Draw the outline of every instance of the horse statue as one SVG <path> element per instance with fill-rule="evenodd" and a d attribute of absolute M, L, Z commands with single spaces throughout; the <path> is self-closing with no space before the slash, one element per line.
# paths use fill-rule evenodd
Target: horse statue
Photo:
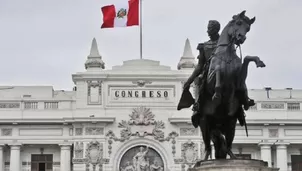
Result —
<path fill-rule="evenodd" d="M 221 33 L 217 46 L 204 69 L 202 87 L 197 105 L 200 117 L 194 119 L 200 119 L 199 126 L 201 129 L 205 146 L 205 159 L 206 161 L 211 154 L 211 147 L 210 142 L 212 139 L 215 150 L 215 159 L 226 159 L 228 154 L 231 158 L 236 158 L 232 151 L 232 145 L 235 135 L 236 124 L 238 119 L 241 126 L 245 125 L 246 127 L 244 110 L 248 110 L 249 106 L 255 105 L 250 103 L 247 92 L 247 88 L 245 83 L 247 76 L 248 67 L 250 62 L 255 62 L 257 67 L 265 67 L 265 64 L 256 56 L 246 56 L 242 63 L 242 58 L 238 57 L 236 53 L 236 49 L 235 45 L 239 46 L 244 43 L 246 39 L 246 35 L 255 21 L 255 17 L 251 19 L 245 16 L 245 11 L 242 11 L 239 15 L 234 15 L 232 19 L 224 28 Z"/>

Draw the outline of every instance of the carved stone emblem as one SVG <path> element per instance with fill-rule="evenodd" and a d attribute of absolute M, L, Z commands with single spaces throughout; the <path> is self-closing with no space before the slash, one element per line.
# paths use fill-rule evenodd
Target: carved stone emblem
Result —
<path fill-rule="evenodd" d="M 123 129 L 120 132 L 120 136 L 121 138 L 116 137 L 113 131 L 109 130 L 105 136 L 109 137 L 108 144 L 108 153 L 111 154 L 112 145 L 113 141 L 111 140 L 123 142 L 130 139 L 132 137 L 142 137 L 151 136 L 156 140 L 160 141 L 161 142 L 166 141 L 170 141 L 172 138 L 172 151 L 174 155 L 176 153 L 175 149 L 175 145 L 176 143 L 175 138 L 178 137 L 178 133 L 174 132 L 174 131 L 170 133 L 167 137 L 165 137 L 163 129 L 165 129 L 165 125 L 163 121 L 155 121 L 154 116 L 154 114 L 152 114 L 151 110 L 144 107 L 138 107 L 140 108 L 135 108 L 130 116 L 130 120 L 128 121 L 122 120 L 118 125 L 118 127 Z"/>
<path fill-rule="evenodd" d="M 182 144 L 181 149 L 182 153 L 181 155 L 183 160 L 182 161 L 182 169 L 183 171 L 187 164 L 190 167 L 196 163 L 198 159 L 198 144 L 193 142 L 190 140 L 187 142 Z"/>
<path fill-rule="evenodd" d="M 133 114 L 129 115 L 131 119 L 130 118 L 129 125 L 145 125 L 154 124 L 155 120 L 154 122 L 154 115 L 149 108 L 147 108 L 140 106 L 142 107 L 140 107 L 133 109 L 132 113 Z"/>
<path fill-rule="evenodd" d="M 191 141 L 189 141 L 183 144 L 182 145 L 182 155 L 186 163 L 195 163 L 198 158 L 198 145 L 195 143 Z"/>
<path fill-rule="evenodd" d="M 278 129 L 269 129 L 269 137 L 278 137 Z"/>
<path fill-rule="evenodd" d="M 75 158 L 83 158 L 84 149 L 84 145 L 83 142 L 76 142 L 75 145 Z"/>
<path fill-rule="evenodd" d="M 12 136 L 12 129 L 3 129 L 1 130 L 2 136 Z"/>
<path fill-rule="evenodd" d="M 142 87 L 146 85 L 146 84 L 150 84 L 153 82 L 149 81 L 139 80 L 137 81 L 133 81 L 133 84 L 137 84 L 137 86 Z"/>
<path fill-rule="evenodd" d="M 81 136 L 83 133 L 83 129 L 81 128 L 75 128 L 75 135 L 77 136 Z"/>
<path fill-rule="evenodd" d="M 91 142 L 87 144 L 86 153 L 86 157 L 88 161 L 88 163 L 95 165 L 99 163 L 102 159 L 103 149 L 102 144 L 98 143 L 100 142 L 94 141 L 92 142 Z"/>

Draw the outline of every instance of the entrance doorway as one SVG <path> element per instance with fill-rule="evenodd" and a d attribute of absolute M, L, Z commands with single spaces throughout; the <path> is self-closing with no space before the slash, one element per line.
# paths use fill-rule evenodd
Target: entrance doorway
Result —
<path fill-rule="evenodd" d="M 32 154 L 31 157 L 31 171 L 53 171 L 53 155 L 51 154 Z"/>

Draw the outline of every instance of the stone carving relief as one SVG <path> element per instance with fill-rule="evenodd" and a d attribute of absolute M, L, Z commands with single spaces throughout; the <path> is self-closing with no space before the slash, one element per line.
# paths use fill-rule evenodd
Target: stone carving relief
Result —
<path fill-rule="evenodd" d="M 285 104 L 284 103 L 280 103 L 276 102 L 277 103 L 268 102 L 265 102 L 261 103 L 261 108 L 264 109 L 284 109 L 285 108 Z"/>
<path fill-rule="evenodd" d="M 81 128 L 75 128 L 75 134 L 76 136 L 80 136 L 83 135 L 83 129 Z"/>
<path fill-rule="evenodd" d="M 101 96 L 102 98 L 102 81 L 87 81 L 88 86 L 87 90 L 88 104 L 93 104 L 91 105 L 96 104 L 101 105 L 102 103 Z"/>
<path fill-rule="evenodd" d="M 269 137 L 278 137 L 278 129 L 269 129 Z"/>
<path fill-rule="evenodd" d="M 96 127 L 86 127 L 85 132 L 86 130 L 85 134 L 88 135 L 103 135 L 104 133 L 104 128 Z"/>
<path fill-rule="evenodd" d="M 12 136 L 12 129 L 1 129 L 1 135 L 4 136 Z"/>
<path fill-rule="evenodd" d="M 164 164 L 162 159 L 160 155 L 153 149 L 147 146 L 137 146 L 128 150 L 123 156 L 120 163 L 120 171 L 164 171 Z"/>
<path fill-rule="evenodd" d="M 0 103 L 0 108 L 20 108 L 20 103 Z"/>
<path fill-rule="evenodd" d="M 151 84 L 152 82 L 151 81 L 139 80 L 138 81 L 134 81 L 131 83 L 136 84 L 138 85 L 136 86 L 143 87 L 147 84 Z"/>
<path fill-rule="evenodd" d="M 132 112 L 133 113 L 129 115 L 131 119 L 130 118 L 129 125 L 146 125 L 154 124 L 155 120 L 154 119 L 154 114 L 152 113 L 150 108 L 138 107 L 140 108 L 134 108 Z"/>
<path fill-rule="evenodd" d="M 88 143 L 86 149 L 86 170 L 88 169 L 89 171 L 89 166 L 91 163 L 93 167 L 93 171 L 97 170 L 96 169 L 96 166 L 99 165 L 99 171 L 102 171 L 103 165 L 103 145 L 100 143 L 96 141 L 91 141 L 93 142 Z"/>
<path fill-rule="evenodd" d="M 182 144 L 181 147 L 181 158 L 177 159 L 174 159 L 174 162 L 177 164 L 181 164 L 182 171 L 185 171 L 187 165 L 190 168 L 196 163 L 198 159 L 198 155 L 199 151 L 198 148 L 198 144 L 193 142 L 190 139 L 189 141 Z"/>
<path fill-rule="evenodd" d="M 113 141 L 118 141 L 123 142 L 130 139 L 132 137 L 143 137 L 150 136 L 157 140 L 161 142 L 168 141 L 172 140 L 172 152 L 174 156 L 176 152 L 175 147 L 176 142 L 174 138 L 178 137 L 178 133 L 174 132 L 174 131 L 170 133 L 166 138 L 163 131 L 165 127 L 165 125 L 163 121 L 155 121 L 154 116 L 154 115 L 149 108 L 141 107 L 137 108 L 135 108 L 130 116 L 130 120 L 127 121 L 123 120 L 118 124 L 118 127 L 123 129 L 120 132 L 120 138 L 119 138 L 115 135 L 113 131 L 109 130 L 105 136 L 109 137 L 108 142 L 108 151 L 109 155 L 111 154 L 112 146 Z"/>
<path fill-rule="evenodd" d="M 198 129 L 192 128 L 180 128 L 180 136 L 198 136 Z"/>
<path fill-rule="evenodd" d="M 75 151 L 74 149 L 75 153 L 75 158 L 83 158 L 84 156 L 83 157 L 84 151 L 84 143 L 82 142 L 75 142 Z"/>

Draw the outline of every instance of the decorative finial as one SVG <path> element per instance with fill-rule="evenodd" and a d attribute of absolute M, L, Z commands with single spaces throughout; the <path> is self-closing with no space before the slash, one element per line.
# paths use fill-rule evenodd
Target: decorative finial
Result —
<path fill-rule="evenodd" d="M 193 55 L 190 43 L 189 39 L 187 38 L 185 42 L 184 52 L 183 53 L 183 57 L 193 57 L 194 59 L 194 55 Z"/>
<path fill-rule="evenodd" d="M 97 68 L 101 69 L 105 69 L 105 64 L 102 60 L 102 56 L 99 53 L 96 39 L 94 38 L 93 37 L 90 53 L 87 60 L 85 64 L 85 68 L 88 70 L 94 68 L 99 69 Z"/>
<path fill-rule="evenodd" d="M 89 57 L 101 57 L 99 53 L 97 43 L 95 38 L 93 38 L 91 48 Z"/>
<path fill-rule="evenodd" d="M 185 42 L 185 44 L 183 54 L 179 62 L 177 67 L 178 69 L 179 70 L 185 68 L 194 68 L 195 64 L 195 58 L 192 52 L 192 51 L 189 39 L 187 38 Z"/>

